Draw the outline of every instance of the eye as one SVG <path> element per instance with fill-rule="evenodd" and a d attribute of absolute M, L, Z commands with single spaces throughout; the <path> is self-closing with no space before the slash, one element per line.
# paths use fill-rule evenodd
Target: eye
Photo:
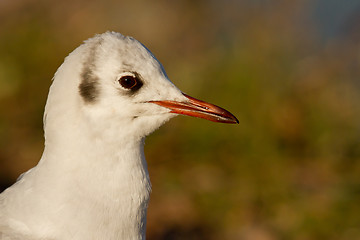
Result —
<path fill-rule="evenodd" d="M 132 76 L 124 76 L 122 77 L 118 80 L 121 86 L 126 89 L 131 89 L 136 88 L 136 87 L 139 83 L 140 82 L 136 77 Z"/>

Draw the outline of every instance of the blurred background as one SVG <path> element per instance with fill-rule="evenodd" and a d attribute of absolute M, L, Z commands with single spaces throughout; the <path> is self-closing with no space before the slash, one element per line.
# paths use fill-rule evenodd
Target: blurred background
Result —
<path fill-rule="evenodd" d="M 160 239 L 218 239 L 269 240 L 282 239 L 311 240 L 315 239 L 340 240 L 360 239 L 360 18 L 360 1 L 312 0 L 232 0 L 218 1 L 210 0 L 176 1 L 114 0 L 98 1 L 0 0 L 0 191 L 11 185 L 21 173 L 34 166 L 40 158 L 43 148 L 43 111 L 52 77 L 66 55 L 88 38 L 111 29 L 135 37 L 147 46 L 163 64 L 171 80 L 182 90 L 192 96 L 220 105 L 235 114 L 240 121 L 239 125 L 216 124 L 195 118 L 177 117 L 147 138 L 145 149 L 153 187 L 148 214 L 147 236 L 149 240 Z"/>

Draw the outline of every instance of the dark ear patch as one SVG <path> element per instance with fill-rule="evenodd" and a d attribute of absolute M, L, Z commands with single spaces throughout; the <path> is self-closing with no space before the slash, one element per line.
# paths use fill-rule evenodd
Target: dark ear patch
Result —
<path fill-rule="evenodd" d="M 94 103 L 99 95 L 99 90 L 98 81 L 99 81 L 98 77 L 94 75 L 93 71 L 88 67 L 85 67 L 81 75 L 82 82 L 80 83 L 79 88 L 80 93 L 86 103 Z"/>
<path fill-rule="evenodd" d="M 79 86 L 79 90 L 80 94 L 85 102 L 86 103 L 95 103 L 100 93 L 99 84 L 99 79 L 94 72 L 96 68 L 97 46 L 101 45 L 102 39 L 97 40 L 90 49 L 89 54 L 87 59 L 84 63 L 83 65 L 83 69 L 80 76 L 81 78 L 81 82 Z"/>

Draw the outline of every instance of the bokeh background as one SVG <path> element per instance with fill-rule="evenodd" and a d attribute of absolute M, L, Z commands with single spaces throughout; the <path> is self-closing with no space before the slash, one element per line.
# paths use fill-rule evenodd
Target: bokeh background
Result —
<path fill-rule="evenodd" d="M 145 148 L 153 189 L 148 214 L 147 236 L 149 240 L 160 239 L 239 239 L 264 240 L 285 239 L 308 240 L 316 239 L 339 240 L 360 240 L 360 1 L 314 0 L 227 0 L 147 1 L 143 0 L 107 1 L 64 0 L 60 1 L 0 0 L 0 179 L 1 191 L 12 184 L 19 174 L 34 166 L 40 158 L 43 148 L 42 116 L 52 76 L 67 54 L 89 37 L 110 30 L 133 36 L 145 44 L 163 64 L 171 80 L 186 93 L 221 106 L 233 112 L 240 121 L 239 125 L 218 124 L 188 117 L 176 117 L 147 139 Z"/>

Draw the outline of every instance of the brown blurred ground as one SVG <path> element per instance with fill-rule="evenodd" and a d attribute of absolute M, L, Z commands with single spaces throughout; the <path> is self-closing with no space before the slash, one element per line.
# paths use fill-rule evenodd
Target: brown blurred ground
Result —
<path fill-rule="evenodd" d="M 133 36 L 145 44 L 164 65 L 171 80 L 184 92 L 227 108 L 239 118 L 240 124 L 236 126 L 223 125 L 184 117 L 177 117 L 147 139 L 145 149 L 153 186 L 148 219 L 148 239 L 246 239 L 259 240 L 290 239 L 303 240 L 322 239 L 337 240 L 360 239 L 360 56 L 360 8 L 356 1 L 284 1 L 261 0 L 251 1 L 110 1 L 60 1 L 0 0 L 0 183 L 2 189 L 12 184 L 19 174 L 34 166 L 40 158 L 43 148 L 42 115 L 51 78 L 65 56 L 86 39 L 97 33 L 112 30 Z"/>

